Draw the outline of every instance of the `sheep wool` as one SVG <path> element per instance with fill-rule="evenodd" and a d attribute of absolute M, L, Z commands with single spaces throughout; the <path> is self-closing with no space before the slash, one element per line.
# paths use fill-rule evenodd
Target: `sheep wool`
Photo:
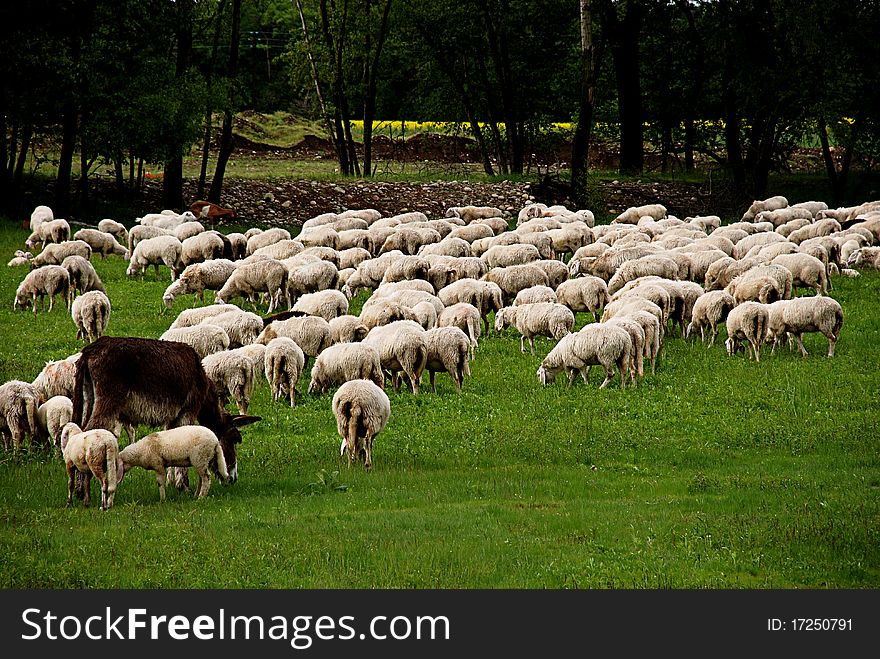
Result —
<path fill-rule="evenodd" d="M 447 372 L 453 380 L 457 391 L 461 391 L 464 377 L 470 375 L 469 359 L 470 343 L 467 335 L 458 327 L 448 326 L 428 330 L 425 334 L 425 339 L 427 350 L 426 370 L 428 371 L 432 392 L 436 394 L 435 376 L 437 372 Z"/>
<path fill-rule="evenodd" d="M 309 394 L 321 394 L 327 392 L 330 388 L 351 380 L 359 379 L 370 380 L 380 387 L 384 387 L 384 375 L 382 371 L 380 355 L 375 347 L 361 343 L 337 343 L 323 351 L 316 359 L 311 372 L 311 380 L 308 388 Z"/>
<path fill-rule="evenodd" d="M 755 361 L 760 361 L 760 345 L 766 340 L 769 321 L 768 305 L 751 301 L 747 301 L 733 308 L 728 315 L 726 323 L 728 338 L 725 344 L 728 355 L 735 355 L 739 350 L 743 349 L 742 342 L 747 341 L 751 348 L 751 354 Z"/>
<path fill-rule="evenodd" d="M 67 505 L 71 506 L 75 487 L 76 474 L 81 473 L 84 477 L 83 502 L 85 507 L 90 506 L 90 485 L 93 475 L 101 484 L 101 510 L 106 511 L 112 507 L 117 486 L 122 474 L 121 469 L 120 454 L 117 438 L 109 430 L 97 429 L 82 431 L 77 424 L 71 422 L 64 426 L 61 435 L 61 446 L 68 477 L 68 492 Z"/>
<path fill-rule="evenodd" d="M 71 306 L 71 316 L 77 329 L 76 338 L 90 343 L 104 334 L 106 330 L 111 312 L 111 302 L 104 292 L 93 290 L 85 293 L 75 298 Z"/>
<path fill-rule="evenodd" d="M 343 441 L 342 450 L 347 456 L 349 465 L 356 459 L 362 459 L 367 470 L 372 468 L 372 450 L 375 437 L 386 427 L 391 415 L 390 401 L 386 393 L 374 383 L 368 380 L 353 380 L 343 384 L 334 395 L 331 406 L 337 422 L 337 430 Z"/>
<path fill-rule="evenodd" d="M 273 400 L 277 401 L 289 395 L 290 406 L 295 407 L 296 386 L 304 368 L 305 356 L 302 350 L 292 339 L 285 337 L 275 337 L 266 346 L 264 361 L 265 375 L 272 392 Z"/>

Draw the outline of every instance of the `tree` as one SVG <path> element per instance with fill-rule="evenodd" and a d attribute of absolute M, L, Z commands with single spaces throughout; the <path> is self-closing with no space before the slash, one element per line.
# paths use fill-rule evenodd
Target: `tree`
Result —
<path fill-rule="evenodd" d="M 229 62 L 227 72 L 227 77 L 230 87 L 230 96 L 225 110 L 217 161 L 208 200 L 219 204 L 221 195 L 226 166 L 234 147 L 232 134 L 234 93 L 238 62 L 238 49 L 240 34 L 241 0 L 232 0 L 232 15 Z"/>
<path fill-rule="evenodd" d="M 592 18 L 590 0 L 579 0 L 580 47 L 580 59 L 579 66 L 581 74 L 580 87 L 580 100 L 577 120 L 572 145 L 571 170 L 571 188 L 576 201 L 580 205 L 584 205 L 589 163 L 588 156 L 593 119 L 593 112 L 595 100 L 596 68 L 596 60 L 593 43 Z"/>

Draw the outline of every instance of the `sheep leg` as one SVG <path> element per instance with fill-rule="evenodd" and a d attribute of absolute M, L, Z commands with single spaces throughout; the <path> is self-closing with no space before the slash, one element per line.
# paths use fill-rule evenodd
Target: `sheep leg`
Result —
<path fill-rule="evenodd" d="M 365 468 L 368 470 L 370 470 L 372 466 L 372 461 L 371 457 L 372 451 L 373 437 L 370 433 L 364 438 L 363 445 L 363 456 Z"/>
<path fill-rule="evenodd" d="M 84 473 L 84 496 L 83 501 L 84 507 L 90 507 L 90 493 L 92 474 L 90 471 Z"/>
<path fill-rule="evenodd" d="M 525 351 L 525 335 L 521 335 L 521 352 L 524 353 Z"/>
<path fill-rule="evenodd" d="M 435 377 L 436 373 L 432 370 L 433 371 L 429 371 L 429 376 L 430 384 L 432 389 L 432 393 L 436 394 Z"/>
<path fill-rule="evenodd" d="M 760 352 L 760 346 L 756 340 L 750 340 L 749 342 L 754 358 L 756 362 L 760 361 L 759 350 Z"/>
<path fill-rule="evenodd" d="M 792 334 L 803 357 L 807 357 L 808 353 L 803 344 L 802 339 L 802 334 L 798 333 L 799 334 Z"/>
<path fill-rule="evenodd" d="M 198 485 L 196 498 L 202 498 L 206 496 L 209 490 L 211 481 L 207 468 L 202 469 L 198 469 L 197 472 L 199 480 Z"/>
<path fill-rule="evenodd" d="M 605 379 L 600 386 L 599 389 L 605 388 L 609 382 L 613 379 L 614 373 L 613 367 L 609 365 L 603 367 L 606 375 Z"/>
<path fill-rule="evenodd" d="M 292 382 L 289 388 L 290 401 L 290 405 L 291 407 L 295 407 L 296 402 L 295 400 L 296 396 L 296 392 L 295 388 Z"/>
<path fill-rule="evenodd" d="M 530 335 L 528 338 L 530 347 L 531 354 L 534 356 L 535 354 L 535 347 L 534 336 Z"/>
<path fill-rule="evenodd" d="M 67 505 L 68 507 L 72 505 L 76 476 L 76 468 L 72 462 L 67 462 L 66 467 L 68 478 L 68 492 Z M 4 439 L 5 441 L 5 434 Z"/>
<path fill-rule="evenodd" d="M 160 498 L 160 503 L 164 503 L 165 499 L 165 489 L 166 471 L 164 467 L 160 466 L 156 468 L 156 477 L 159 490 Z"/>
<path fill-rule="evenodd" d="M 567 389 L 571 389 L 572 386 L 576 376 L 578 372 L 577 369 L 568 369 L 568 384 Z"/>

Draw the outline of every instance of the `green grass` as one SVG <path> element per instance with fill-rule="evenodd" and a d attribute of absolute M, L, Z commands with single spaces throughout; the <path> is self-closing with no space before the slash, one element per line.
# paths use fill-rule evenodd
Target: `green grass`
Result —
<path fill-rule="evenodd" d="M 866 272 L 860 279 L 835 278 L 833 294 L 847 315 L 835 359 L 824 358 L 825 339 L 807 334 L 808 359 L 785 351 L 756 363 L 726 356 L 720 344 L 710 349 L 672 337 L 656 371 L 633 389 L 597 388 L 601 378 L 594 369 L 590 385 L 539 387 L 534 373 L 552 343 L 540 338 L 537 356 L 522 355 L 514 331 L 482 339 L 463 392 L 457 395 L 448 376 L 438 374 L 438 394 L 391 393 L 392 419 L 376 440 L 373 473 L 342 463 L 329 395 L 309 397 L 302 379 L 296 409 L 271 401 L 264 381 L 257 387 L 250 410 L 264 419 L 245 430 L 239 457 L 240 481 L 233 486 L 214 485 L 204 501 L 171 490 L 161 506 L 153 474 L 136 469 L 120 485 L 113 510 L 66 508 L 66 474 L 58 453 L 35 448 L 0 454 L 0 587 L 269 588 L 458 588 L 875 588 L 880 586 L 880 441 L 878 405 L 880 346 L 880 275 Z M 81 348 L 64 307 L 47 314 L 12 311 L 12 300 L 23 269 L 0 270 L 0 381 L 35 378 L 46 359 L 65 357 Z M 172 313 L 161 313 L 161 296 L 168 278 L 128 281 L 123 261 L 114 258 L 95 262 L 114 304 L 108 334 L 158 337 L 191 299 L 179 299 Z M 26 237 L 25 231 L 0 223 L 0 251 L 7 260 Z"/>

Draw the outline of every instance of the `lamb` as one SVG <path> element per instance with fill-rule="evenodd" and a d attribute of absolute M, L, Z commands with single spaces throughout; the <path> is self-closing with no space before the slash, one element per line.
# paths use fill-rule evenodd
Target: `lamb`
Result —
<path fill-rule="evenodd" d="M 398 374 L 402 371 L 409 380 L 413 394 L 418 394 L 421 375 L 426 365 L 427 349 L 424 339 L 425 330 L 414 321 L 408 320 L 400 320 L 372 328 L 362 343 L 373 347 L 379 352 L 382 368 L 392 374 L 392 383 L 396 392 L 399 388 Z"/>
<path fill-rule="evenodd" d="M 78 293 L 85 293 L 91 291 L 99 291 L 106 294 L 106 289 L 97 272 L 89 260 L 77 255 L 73 255 L 65 258 L 60 265 L 68 271 L 70 282 L 69 298 L 73 298 Z"/>
<path fill-rule="evenodd" d="M 170 309 L 179 295 L 191 294 L 195 296 L 193 302 L 197 300 L 204 302 L 204 290 L 218 291 L 223 287 L 237 266 L 233 261 L 226 259 L 213 259 L 208 261 L 188 265 L 182 272 L 179 278 L 170 284 L 163 294 L 163 303 L 166 308 Z"/>
<path fill-rule="evenodd" d="M 196 234 L 186 238 L 181 243 L 181 250 L 180 261 L 184 268 L 192 264 L 222 258 L 224 253 L 224 242 L 219 233 L 215 231 L 209 231 Z"/>
<path fill-rule="evenodd" d="M 11 437 L 14 450 L 18 451 L 22 440 L 26 435 L 34 439 L 38 432 L 37 414 L 41 396 L 35 386 L 29 383 L 17 380 L 12 380 L 0 385 L 0 433 L 5 451 L 9 449 L 9 441 Z"/>
<path fill-rule="evenodd" d="M 255 342 L 267 345 L 273 339 L 280 336 L 284 336 L 293 339 L 302 350 L 305 356 L 305 363 L 309 357 L 316 358 L 320 353 L 331 345 L 330 328 L 329 323 L 322 318 L 315 316 L 296 316 L 282 320 L 277 320 L 267 324 Z"/>
<path fill-rule="evenodd" d="M 13 257 L 7 264 L 8 267 L 17 267 L 23 265 L 29 265 L 31 260 L 34 256 L 28 251 L 20 250 L 16 250 Z"/>
<path fill-rule="evenodd" d="M 279 227 L 275 227 L 253 235 L 248 238 L 245 254 L 245 256 L 249 256 L 260 248 L 282 240 L 291 240 L 291 233 L 287 230 Z"/>
<path fill-rule="evenodd" d="M 103 335 L 106 330 L 111 312 L 111 306 L 110 301 L 106 294 L 100 291 L 94 290 L 85 293 L 75 298 L 71 306 L 71 316 L 77 329 L 76 338 L 90 343 Z"/>
<path fill-rule="evenodd" d="M 221 327 L 204 322 L 194 326 L 169 329 L 160 336 L 160 340 L 177 342 L 186 344 L 193 348 L 201 360 L 213 353 L 228 350 L 230 346 L 230 340 L 225 330 Z"/>
<path fill-rule="evenodd" d="M 728 338 L 725 343 L 728 355 L 734 355 L 742 348 L 741 341 L 746 340 L 751 347 L 753 357 L 756 362 L 760 360 L 760 345 L 766 340 L 769 321 L 768 305 L 752 301 L 748 301 L 734 307 L 729 313 L 726 322 Z"/>
<path fill-rule="evenodd" d="M 92 477 L 97 478 L 101 485 L 101 510 L 106 511 L 112 507 L 117 486 L 122 474 L 119 448 L 116 436 L 104 429 L 95 429 L 84 432 L 75 422 L 64 425 L 61 435 L 61 446 L 68 477 L 68 491 L 67 506 L 72 504 L 77 473 L 82 474 L 84 479 L 84 493 L 83 502 L 85 507 L 90 506 L 90 486 Z"/>
<path fill-rule="evenodd" d="M 159 227 L 148 225 L 135 225 L 129 233 L 127 242 L 129 257 L 140 242 L 144 240 L 161 236 L 173 235 L 173 233 Z"/>
<path fill-rule="evenodd" d="M 763 200 L 755 200 L 742 216 L 742 221 L 747 222 L 754 220 L 757 214 L 763 211 L 769 211 L 787 207 L 789 205 L 787 199 L 782 196 L 774 196 Z"/>
<path fill-rule="evenodd" d="M 159 276 L 159 266 L 164 265 L 169 268 L 171 275 L 171 281 L 175 280 L 183 269 L 183 264 L 181 259 L 182 243 L 174 236 L 166 235 L 143 240 L 138 243 L 131 254 L 127 275 L 133 277 L 143 272 L 149 265 L 153 265 L 156 280 Z"/>
<path fill-rule="evenodd" d="M 447 209 L 445 217 L 450 218 L 454 217 L 461 218 L 465 223 L 469 224 L 477 220 L 487 218 L 502 217 L 504 214 L 501 209 L 494 207 L 466 205 L 468 206 L 454 206 Z"/>
<path fill-rule="evenodd" d="M 453 326 L 446 326 L 433 329 L 427 331 L 424 336 L 427 349 L 427 359 L 425 368 L 428 372 L 432 391 L 436 395 L 435 372 L 447 372 L 452 378 L 459 393 L 462 388 L 464 375 L 470 375 L 469 358 L 470 342 L 467 335 L 460 328 Z"/>
<path fill-rule="evenodd" d="M 44 367 L 32 383 L 42 400 L 47 400 L 52 397 L 62 395 L 72 399 L 73 395 L 76 370 L 76 363 L 81 353 L 76 353 L 64 359 L 47 362 Z"/>
<path fill-rule="evenodd" d="M 92 253 L 101 254 L 102 260 L 108 255 L 116 255 L 124 257 L 128 254 L 126 247 L 118 242 L 114 236 L 110 234 L 96 229 L 85 228 L 77 231 L 73 236 L 74 240 L 81 240 L 90 246 Z"/>
<path fill-rule="evenodd" d="M 170 326 L 169 329 L 192 326 L 200 323 L 207 318 L 229 311 L 240 311 L 240 308 L 232 304 L 213 304 L 202 307 L 182 310 Z"/>
<path fill-rule="evenodd" d="M 29 272 L 16 290 L 13 309 L 32 307 L 35 317 L 37 312 L 37 300 L 39 299 L 41 308 L 45 308 L 45 296 L 49 297 L 49 312 L 53 310 L 55 295 L 61 295 L 69 309 L 70 303 L 69 299 L 70 279 L 67 270 L 59 265 L 45 265 Z"/>
<path fill-rule="evenodd" d="M 134 467 L 140 467 L 155 472 L 160 496 L 160 502 L 165 503 L 165 493 L 166 470 L 170 467 L 186 468 L 191 467 L 195 468 L 199 478 L 196 497 L 201 498 L 207 495 L 211 482 L 211 471 L 224 483 L 231 480 L 223 450 L 216 434 L 206 426 L 183 425 L 170 429 L 152 433 L 122 449 L 118 455 L 120 466 L 118 470 L 118 483 L 122 481 L 126 473 Z"/>
<path fill-rule="evenodd" d="M 240 415 L 246 415 L 253 390 L 255 377 L 255 365 L 253 359 L 235 350 L 224 350 L 207 355 L 201 361 L 206 374 L 211 381 L 221 404 L 225 406 L 231 397 L 237 407 Z"/>
<path fill-rule="evenodd" d="M 259 315 L 236 308 L 209 317 L 197 324 L 208 323 L 221 327 L 229 337 L 229 348 L 233 349 L 254 343 L 263 329 L 263 319 Z"/>
<path fill-rule="evenodd" d="M 288 300 L 287 294 L 288 270 L 281 262 L 273 260 L 266 260 L 238 266 L 232 273 L 224 285 L 215 295 L 215 302 L 222 304 L 237 296 L 245 297 L 256 306 L 256 294 L 260 292 L 267 292 L 270 298 L 268 313 L 278 308 Z"/>
<path fill-rule="evenodd" d="M 47 439 L 55 446 L 60 446 L 61 434 L 64 426 L 72 420 L 73 404 L 70 398 L 66 396 L 53 396 L 39 406 L 37 412 L 37 436 Z"/>
<path fill-rule="evenodd" d="M 348 314 L 344 314 L 330 320 L 329 323 L 331 334 L 331 342 L 334 344 L 341 343 L 360 342 L 365 338 L 369 330 L 359 317 Z"/>
<path fill-rule="evenodd" d="M 736 304 L 734 299 L 726 290 L 706 292 L 698 298 L 693 308 L 691 321 L 684 334 L 685 338 L 690 337 L 696 330 L 700 331 L 701 341 L 705 343 L 707 328 L 710 332 L 709 347 L 713 345 L 717 335 L 717 326 L 726 320 L 727 316 Z"/>
<path fill-rule="evenodd" d="M 771 260 L 771 264 L 782 265 L 792 272 L 792 287 L 814 288 L 817 295 L 827 295 L 828 289 L 828 281 L 825 264 L 819 259 L 809 254 L 803 253 L 781 254 Z"/>
<path fill-rule="evenodd" d="M 506 307 L 499 310 L 495 316 L 495 329 L 499 332 L 507 326 L 514 326 L 521 334 L 521 352 L 525 352 L 525 341 L 528 340 L 532 354 L 535 355 L 534 339 L 536 335 L 552 337 L 557 340 L 570 333 L 574 325 L 574 314 L 569 308 L 561 304 L 545 303 L 535 303 L 526 305 Z"/>
<path fill-rule="evenodd" d="M 623 329 L 606 323 L 588 325 L 578 332 L 570 334 L 561 339 L 543 360 L 537 372 L 539 382 L 544 386 L 553 383 L 557 374 L 565 369 L 569 375 L 568 388 L 572 386 L 575 377 L 579 372 L 584 382 L 588 382 L 588 373 L 592 365 L 602 365 L 606 376 L 599 388 L 604 388 L 614 376 L 615 364 L 620 372 L 621 388 L 625 387 L 625 378 L 633 349 L 629 333 Z"/>
<path fill-rule="evenodd" d="M 327 392 L 332 387 L 340 385 L 348 381 L 358 379 L 370 380 L 380 387 L 384 387 L 384 375 L 382 369 L 380 354 L 375 347 L 362 343 L 337 343 L 324 350 L 316 359 L 311 372 L 311 380 L 308 388 L 309 394 L 321 394 Z"/>
<path fill-rule="evenodd" d="M 803 344 L 802 335 L 806 332 L 821 332 L 829 341 L 827 356 L 833 358 L 844 320 L 844 315 L 840 304 L 834 298 L 817 296 L 796 298 L 775 303 L 770 306 L 767 340 L 773 342 L 774 346 L 786 334 L 794 338 L 803 357 L 808 354 Z"/>
<path fill-rule="evenodd" d="M 481 332 L 481 315 L 479 309 L 470 303 L 461 302 L 447 306 L 439 316 L 437 323 L 438 327 L 457 327 L 465 333 L 469 341 L 469 359 L 475 359 L 475 352 Z"/>
<path fill-rule="evenodd" d="M 328 321 L 339 316 L 347 314 L 349 306 L 348 299 L 342 292 L 335 289 L 328 289 L 302 295 L 291 308 L 296 311 L 301 311 L 307 314 L 321 317 Z"/>
<path fill-rule="evenodd" d="M 547 302 L 558 303 L 557 295 L 552 287 L 540 285 L 521 290 L 516 296 L 513 303 L 514 306 L 539 302 Z"/>
<path fill-rule="evenodd" d="M 123 246 L 127 246 L 129 233 L 126 227 L 121 223 L 111 219 L 103 219 L 99 221 L 97 228 L 98 230 L 111 235 Z"/>
<path fill-rule="evenodd" d="M 91 253 L 91 248 L 86 242 L 79 240 L 72 240 L 48 245 L 37 255 L 31 261 L 31 267 L 36 268 L 45 265 L 60 265 L 66 257 L 73 255 L 78 255 L 86 259 L 90 259 Z"/>
<path fill-rule="evenodd" d="M 362 459 L 367 470 L 372 468 L 372 450 L 375 437 L 385 428 L 390 417 L 390 401 L 383 390 L 368 380 L 353 380 L 343 384 L 334 395 L 332 402 L 332 409 L 336 418 L 338 432 L 343 439 L 341 451 L 347 455 L 349 467 L 354 459 Z"/>

